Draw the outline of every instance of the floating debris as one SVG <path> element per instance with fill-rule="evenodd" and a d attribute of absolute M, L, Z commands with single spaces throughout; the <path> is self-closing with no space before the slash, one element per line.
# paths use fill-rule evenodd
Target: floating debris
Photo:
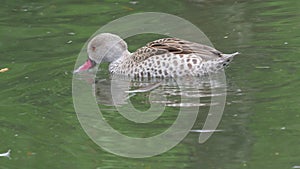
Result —
<path fill-rule="evenodd" d="M 69 41 L 65 43 L 69 44 L 73 43 L 72 39 L 71 41 L 70 39 Z"/>
<path fill-rule="evenodd" d="M 76 34 L 77 33 L 71 32 L 69 32 L 68 35 L 72 35 L 72 36 Z"/>
<path fill-rule="evenodd" d="M 259 69 L 270 69 L 270 66 L 257 66 L 254 68 Z"/>
<path fill-rule="evenodd" d="M 137 1 L 130 1 L 129 3 L 133 5 L 135 5 L 139 2 Z"/>
<path fill-rule="evenodd" d="M 5 153 L 0 154 L 0 157 L 8 157 L 10 159 L 11 158 L 10 155 L 11 150 L 10 149 Z"/>
<path fill-rule="evenodd" d="M 8 68 L 2 68 L 4 69 L 0 69 L 0 73 L 1 73 L 5 72 L 9 70 Z"/>
<path fill-rule="evenodd" d="M 287 45 L 288 43 L 289 42 L 284 42 L 284 45 Z"/>
<path fill-rule="evenodd" d="M 131 11 L 135 9 L 125 6 L 122 6 L 122 8 L 124 8 L 126 10 Z"/>
<path fill-rule="evenodd" d="M 224 39 L 227 39 L 228 37 L 229 36 L 224 36 Z"/>
<path fill-rule="evenodd" d="M 296 169 L 300 169 L 300 166 L 294 166 L 291 168 Z"/>
<path fill-rule="evenodd" d="M 34 152 L 27 152 L 27 156 L 32 156 L 37 154 Z"/>

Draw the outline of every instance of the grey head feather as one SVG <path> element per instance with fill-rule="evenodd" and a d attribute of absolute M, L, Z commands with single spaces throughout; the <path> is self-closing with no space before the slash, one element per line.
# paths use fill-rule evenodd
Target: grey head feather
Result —
<path fill-rule="evenodd" d="M 93 38 L 92 38 L 88 44 L 87 49 L 88 55 L 90 59 L 94 61 L 98 64 L 102 61 L 108 62 L 112 62 L 116 60 L 121 57 L 124 53 L 128 53 L 127 46 L 126 42 L 123 39 L 116 35 L 109 33 L 102 33 L 98 35 L 97 35 Z"/>

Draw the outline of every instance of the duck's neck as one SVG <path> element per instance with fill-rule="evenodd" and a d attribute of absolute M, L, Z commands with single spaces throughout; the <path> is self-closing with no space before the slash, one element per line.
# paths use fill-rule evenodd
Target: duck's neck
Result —
<path fill-rule="evenodd" d="M 114 73 L 116 69 L 118 69 L 119 66 L 123 63 L 130 59 L 131 54 L 130 52 L 126 50 L 127 51 L 124 51 L 122 55 L 120 56 L 122 57 L 120 57 L 114 61 L 110 63 L 109 67 L 109 71 L 112 73 Z"/>

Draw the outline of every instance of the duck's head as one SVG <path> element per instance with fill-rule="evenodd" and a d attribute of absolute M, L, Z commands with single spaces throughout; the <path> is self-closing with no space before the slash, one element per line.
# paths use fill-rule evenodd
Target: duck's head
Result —
<path fill-rule="evenodd" d="M 126 42 L 123 39 L 116 35 L 109 33 L 101 33 L 90 40 L 87 46 L 88 59 L 87 60 L 84 64 L 74 71 L 74 73 L 77 73 L 83 71 L 88 70 L 101 63 L 102 61 L 107 62 L 112 62 L 116 60 L 125 54 L 128 53 L 127 46 Z"/>

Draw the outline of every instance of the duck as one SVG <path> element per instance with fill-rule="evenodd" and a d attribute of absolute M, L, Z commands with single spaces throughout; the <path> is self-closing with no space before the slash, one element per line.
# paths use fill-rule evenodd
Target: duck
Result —
<path fill-rule="evenodd" d="M 73 72 L 76 73 L 89 70 L 102 62 L 109 62 L 109 73 L 114 74 L 123 75 L 136 78 L 167 77 L 199 76 L 209 75 L 211 73 L 215 73 L 228 66 L 235 56 L 239 54 L 239 51 L 231 54 L 225 54 L 212 47 L 205 45 L 173 37 L 160 39 L 150 42 L 132 53 L 128 51 L 127 43 L 119 36 L 111 33 L 101 33 L 92 38 L 88 43 L 87 50 L 88 58 L 84 64 Z"/>

